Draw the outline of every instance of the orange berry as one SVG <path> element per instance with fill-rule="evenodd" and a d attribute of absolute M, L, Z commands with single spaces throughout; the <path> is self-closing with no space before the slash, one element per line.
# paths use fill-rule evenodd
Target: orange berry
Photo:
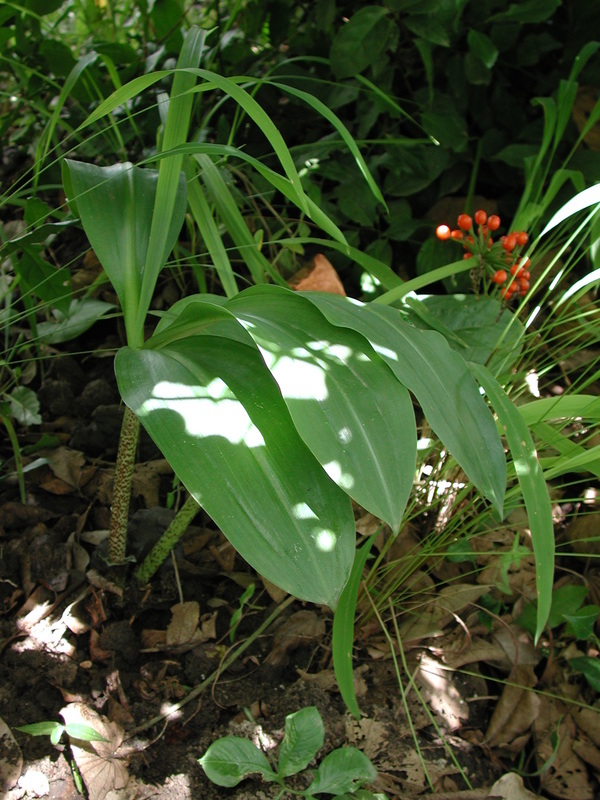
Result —
<path fill-rule="evenodd" d="M 521 294 L 524 295 L 526 294 L 530 287 L 530 284 L 528 280 L 519 280 L 519 286 Z"/>
<path fill-rule="evenodd" d="M 479 225 L 484 226 L 487 220 L 487 213 L 483 210 L 477 210 L 474 215 L 475 222 Z"/>
<path fill-rule="evenodd" d="M 512 252 L 516 246 L 517 242 L 515 236 L 511 234 L 511 235 L 501 237 L 502 248 L 508 252 Z"/>
<path fill-rule="evenodd" d="M 466 252 L 463 256 L 463 260 L 465 260 L 469 259 L 473 257 L 473 254 L 470 252 Z"/>
<path fill-rule="evenodd" d="M 463 239 L 463 235 L 462 231 L 456 229 L 451 231 L 450 237 L 455 240 L 461 240 Z"/>
<path fill-rule="evenodd" d="M 444 224 L 440 224 L 436 229 L 436 236 L 441 240 L 446 240 L 450 238 L 451 234 L 451 230 L 448 225 Z"/>
<path fill-rule="evenodd" d="M 514 234 L 518 245 L 523 246 L 527 244 L 529 238 L 527 233 L 523 231 L 519 232 L 517 232 Z"/>
<path fill-rule="evenodd" d="M 497 270 L 492 277 L 492 281 L 497 284 L 502 284 L 506 281 L 508 276 L 506 270 Z"/>
<path fill-rule="evenodd" d="M 467 231 L 471 229 L 472 225 L 472 220 L 470 216 L 466 214 L 462 214 L 458 216 L 457 223 L 462 230 Z"/>
<path fill-rule="evenodd" d="M 488 229 L 492 231 L 496 231 L 501 225 L 501 220 L 499 216 L 495 215 L 492 215 L 488 218 L 487 223 Z"/>

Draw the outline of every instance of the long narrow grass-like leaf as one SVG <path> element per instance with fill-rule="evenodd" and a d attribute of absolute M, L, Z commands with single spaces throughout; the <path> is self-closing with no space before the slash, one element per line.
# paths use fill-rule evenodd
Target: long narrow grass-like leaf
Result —
<path fill-rule="evenodd" d="M 387 205 L 354 139 L 342 121 L 323 103 L 319 99 L 308 93 L 295 88 L 291 86 L 273 81 L 264 81 L 269 84 L 300 99 L 327 120 L 337 130 L 353 157 L 361 173 L 374 196 L 387 210 Z"/>
<path fill-rule="evenodd" d="M 160 271 L 163 267 L 167 256 L 164 251 L 169 235 L 176 198 L 181 189 L 181 174 L 184 155 L 177 155 L 160 161 L 157 187 L 146 259 L 144 266 L 136 323 L 138 330 L 143 331 L 146 316 L 153 296 Z M 193 27 L 186 34 L 178 62 L 178 69 L 175 73 L 164 130 L 162 147 L 169 150 L 186 141 L 188 137 L 193 101 L 193 96 L 190 92 L 196 81 L 195 75 L 187 71 L 187 67 L 195 67 L 199 64 L 206 32 Z"/>
<path fill-rule="evenodd" d="M 537 642 L 545 627 L 551 609 L 554 574 L 554 558 L 555 546 L 551 503 L 546 482 L 529 429 L 519 410 L 511 401 L 487 368 L 481 365 L 470 363 L 471 370 L 485 391 L 496 412 L 510 449 L 516 473 L 522 492 L 528 517 L 536 566 L 536 581 L 538 596 L 536 633 L 535 638 Z"/>
<path fill-rule="evenodd" d="M 276 282 L 286 284 L 281 277 L 261 252 L 250 232 L 240 211 L 218 169 L 208 156 L 199 154 L 194 157 L 202 169 L 199 178 L 206 187 L 217 211 L 251 273 L 253 281 L 257 284 L 264 283 L 268 274 Z"/>
<path fill-rule="evenodd" d="M 559 474 L 570 471 L 588 471 L 600 479 L 600 461 L 597 450 L 594 458 L 593 451 L 585 448 L 563 435 L 552 426 L 541 422 L 532 426 L 533 433 L 537 440 L 542 443 L 544 447 L 551 447 L 560 454 L 556 457 L 544 457 L 539 459 L 543 468 L 546 480 Z"/>
<path fill-rule="evenodd" d="M 341 695 L 349 711 L 354 715 L 356 719 L 360 719 L 360 710 L 356 696 L 352 663 L 352 652 L 354 641 L 354 628 L 357 597 L 364 566 L 368 558 L 376 535 L 372 535 L 356 552 L 350 577 L 343 591 L 334 615 L 332 633 L 332 654 L 335 675 Z"/>
<path fill-rule="evenodd" d="M 188 166 L 185 171 L 188 178 L 188 202 L 191 213 L 206 247 L 210 255 L 223 289 L 228 298 L 233 296 L 239 291 L 229 257 L 205 196 L 204 191 L 192 169 Z"/>
<path fill-rule="evenodd" d="M 374 299 L 373 303 L 384 304 L 391 304 L 400 300 L 410 293 L 419 291 L 425 287 L 472 268 L 464 259 L 433 270 L 403 283 L 399 286 L 390 290 Z"/>
<path fill-rule="evenodd" d="M 98 55 L 93 51 L 86 54 L 79 59 L 66 78 L 56 102 L 52 114 L 40 139 L 36 147 L 36 151 L 34 161 L 34 174 L 33 178 L 34 186 L 37 182 L 40 170 L 43 165 L 45 159 L 57 125 L 60 119 L 65 103 L 69 97 L 76 83 L 87 68 L 96 61 Z"/>
<path fill-rule="evenodd" d="M 242 160 L 250 165 L 276 189 L 299 208 L 301 206 L 300 199 L 289 179 L 276 172 L 242 150 L 229 145 L 221 145 L 194 142 L 181 145 L 171 150 L 148 158 L 142 163 L 150 163 L 178 153 L 183 153 L 193 155 L 202 154 L 224 158 L 234 158 Z M 323 231 L 339 242 L 346 244 L 345 236 L 337 226 L 313 200 L 306 196 L 309 218 L 315 222 Z"/>
<path fill-rule="evenodd" d="M 566 393 L 558 397 L 535 400 L 519 406 L 519 411 L 526 423 L 530 426 L 543 421 L 575 418 L 579 417 L 588 420 L 600 421 L 600 397 L 593 395 Z"/>

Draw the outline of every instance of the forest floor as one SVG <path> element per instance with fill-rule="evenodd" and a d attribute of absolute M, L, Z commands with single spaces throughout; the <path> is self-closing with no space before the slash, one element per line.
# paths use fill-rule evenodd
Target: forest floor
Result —
<path fill-rule="evenodd" d="M 507 605 L 492 625 L 483 623 L 479 599 L 503 581 L 516 597 L 530 597 L 536 574 L 531 553 L 509 556 L 525 524 L 515 517 L 483 542 L 477 572 L 444 562 L 412 577 L 423 584 L 412 613 L 397 612 L 403 650 L 392 652 L 384 630 L 372 619 L 357 627 L 355 645 L 355 687 L 362 715 L 359 721 L 347 713 L 333 677 L 330 643 L 331 610 L 296 602 L 288 606 L 239 658 L 203 689 L 197 689 L 274 610 L 284 597 L 250 570 L 211 522 L 200 514 L 149 586 L 139 588 L 128 574 L 117 580 L 104 561 L 115 458 L 122 412 L 112 370 L 113 327 L 99 322 L 87 356 L 63 356 L 48 361 L 38 390 L 44 424 L 19 438 L 26 468 L 24 504 L 14 475 L 0 482 L 0 789 L 8 800 L 41 797 L 66 800 L 82 796 L 79 772 L 90 800 L 164 798 L 168 800 L 275 797 L 273 786 L 253 778 L 229 790 L 210 784 L 197 761 L 215 739 L 230 734 L 254 737 L 268 747 L 281 739 L 286 714 L 315 705 L 326 723 L 324 753 L 349 743 L 363 750 L 380 772 L 372 789 L 393 798 L 558 798 L 588 800 L 600 796 L 600 719 L 597 696 L 581 677 L 569 673 L 564 656 L 577 650 L 575 641 L 550 641 L 535 649 L 529 634 L 513 623 L 524 604 Z M 149 439 L 142 439 L 135 475 L 129 549 L 138 561 L 169 523 L 173 512 L 164 508 L 173 484 L 173 473 Z M 64 737 L 54 746 L 47 736 L 32 736 L 15 729 L 35 722 L 83 722 L 103 733 L 108 742 L 85 743 Z M 256 587 L 231 638 L 231 619 L 250 583 Z M 356 508 L 358 533 L 368 536 L 379 522 Z M 409 528 L 399 535 L 396 557 L 419 535 Z M 583 557 L 580 568 L 591 586 L 596 578 Z M 5 443 L 1 460 L 8 461 L 12 453 Z"/>

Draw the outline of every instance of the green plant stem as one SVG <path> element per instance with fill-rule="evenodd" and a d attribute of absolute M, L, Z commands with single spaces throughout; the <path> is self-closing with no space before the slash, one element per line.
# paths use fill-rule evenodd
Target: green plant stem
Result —
<path fill-rule="evenodd" d="M 136 580 L 142 584 L 147 583 L 164 561 L 182 536 L 197 513 L 200 507 L 196 500 L 190 495 L 180 509 L 171 523 L 135 572 Z"/>
<path fill-rule="evenodd" d="M 183 699 L 169 707 L 169 711 L 165 714 L 161 714 L 152 718 L 131 731 L 130 738 L 158 724 L 173 714 L 179 711 L 190 701 L 198 696 L 213 682 L 238 659 L 247 648 L 267 630 L 281 612 L 295 600 L 294 596 L 290 595 L 278 606 L 274 610 L 260 626 L 228 657 L 203 681 L 192 689 Z"/>
<path fill-rule="evenodd" d="M 0 416 L 6 428 L 8 436 L 10 440 L 13 451 L 15 463 L 15 470 L 19 487 L 21 501 L 24 506 L 26 503 L 26 494 L 23 470 L 23 463 L 18 438 L 15 430 L 9 417 L 2 413 Z"/>
<path fill-rule="evenodd" d="M 109 535 L 108 552 L 109 564 L 118 565 L 125 563 L 128 518 L 133 474 L 140 424 L 138 419 L 132 410 L 126 406 L 122 424 L 115 468 Z"/>

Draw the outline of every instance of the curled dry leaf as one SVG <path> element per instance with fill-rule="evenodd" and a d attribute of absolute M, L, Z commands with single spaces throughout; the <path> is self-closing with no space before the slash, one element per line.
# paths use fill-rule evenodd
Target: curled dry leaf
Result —
<path fill-rule="evenodd" d="M 309 610 L 301 610 L 290 616 L 288 620 L 282 624 L 274 635 L 273 648 L 264 663 L 270 666 L 280 666 L 286 664 L 288 651 L 293 650 L 303 645 L 309 645 L 313 640 L 321 638 L 325 633 L 325 621 L 314 612 Z"/>
<path fill-rule="evenodd" d="M 346 296 L 346 293 L 339 277 L 335 269 L 329 260 L 323 254 L 317 254 L 311 263 L 297 272 L 289 280 L 290 286 L 298 291 L 315 291 L 331 293 Z"/>
<path fill-rule="evenodd" d="M 545 793 L 560 800 L 595 800 L 595 795 L 586 764 L 575 751 L 574 745 L 577 740 L 577 727 L 567 706 L 554 698 L 541 695 L 540 700 L 540 713 L 534 725 L 535 741 L 535 749 L 538 767 L 541 771 L 540 781 Z"/>
<path fill-rule="evenodd" d="M 524 786 L 522 777 L 515 773 L 507 773 L 495 782 L 490 791 L 490 797 L 496 797 L 502 800 L 541 800 L 540 796 L 526 789 Z"/>
<path fill-rule="evenodd" d="M 477 586 L 461 583 L 454 583 L 441 590 L 436 596 L 425 602 L 420 601 L 407 615 L 407 620 L 400 626 L 400 635 L 405 643 L 442 635 L 444 628 L 458 615 L 488 591 L 487 587 Z"/>
<path fill-rule="evenodd" d="M 0 795 L 3 796 L 16 784 L 22 772 L 23 761 L 20 748 L 7 724 L 0 717 Z"/>
<path fill-rule="evenodd" d="M 88 792 L 89 800 L 102 800 L 113 790 L 123 789 L 127 785 L 129 778 L 126 762 L 115 755 L 123 741 L 124 735 L 121 727 L 82 703 L 70 703 L 59 712 L 67 726 L 83 725 L 92 728 L 107 741 L 84 741 L 69 735 L 72 754 Z"/>
<path fill-rule="evenodd" d="M 200 617 L 200 609 L 198 601 L 191 601 L 177 604 L 171 607 L 172 618 L 167 628 L 166 637 L 166 642 L 167 646 L 173 646 L 182 645 L 190 641 L 197 631 Z"/>
<path fill-rule="evenodd" d="M 530 664 L 522 664 L 515 667 L 511 673 L 495 708 L 486 733 L 485 739 L 489 746 L 500 746 L 508 749 L 512 752 L 519 752 L 530 735 L 530 728 L 538 716 L 540 703 L 539 696 L 530 690 L 537 681 Z"/>

